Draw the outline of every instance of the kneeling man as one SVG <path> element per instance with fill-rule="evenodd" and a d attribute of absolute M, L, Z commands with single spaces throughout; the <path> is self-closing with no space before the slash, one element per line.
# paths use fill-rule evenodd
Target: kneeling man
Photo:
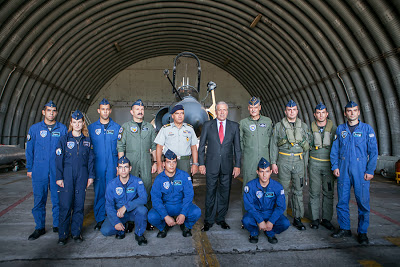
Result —
<path fill-rule="evenodd" d="M 242 220 L 243 226 L 250 232 L 249 243 L 258 243 L 258 238 L 259 230 L 263 231 L 270 243 L 274 244 L 278 242 L 275 234 L 279 234 L 284 231 L 290 226 L 290 222 L 283 214 L 286 208 L 284 190 L 281 184 L 274 180 L 270 179 L 271 174 L 270 163 L 262 157 L 258 165 L 257 174 L 259 178 L 248 182 L 244 189 L 243 199 L 246 212 Z"/>
<path fill-rule="evenodd" d="M 192 236 L 191 231 L 193 226 L 201 216 L 201 211 L 199 207 L 192 203 L 194 195 L 193 187 L 190 175 L 187 172 L 177 169 L 177 155 L 169 149 L 164 156 L 164 171 L 156 177 L 151 190 L 151 198 L 153 207 L 148 214 L 148 219 L 149 223 L 159 229 L 158 238 L 165 238 L 169 229 L 175 225 L 180 225 L 181 230 L 184 237 Z"/>
<path fill-rule="evenodd" d="M 100 230 L 105 236 L 116 235 L 116 239 L 123 239 L 125 236 L 125 224 L 129 221 L 135 221 L 135 238 L 139 245 L 146 245 L 147 241 L 143 234 L 146 229 L 147 221 L 147 209 L 145 205 L 147 202 L 147 194 L 142 180 L 139 178 L 130 174 L 132 168 L 128 159 L 123 155 L 118 161 L 118 166 L 117 168 L 118 176 L 108 183 L 106 191 L 106 209 L 107 217 Z"/>

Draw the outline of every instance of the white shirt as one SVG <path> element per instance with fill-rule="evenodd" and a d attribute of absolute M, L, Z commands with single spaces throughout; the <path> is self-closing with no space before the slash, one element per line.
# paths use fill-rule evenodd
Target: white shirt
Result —
<path fill-rule="evenodd" d="M 225 137 L 226 125 L 226 120 L 222 121 L 220 121 L 217 119 L 216 118 L 217 124 L 218 134 L 219 132 L 220 126 L 220 122 L 222 122 L 224 135 Z"/>

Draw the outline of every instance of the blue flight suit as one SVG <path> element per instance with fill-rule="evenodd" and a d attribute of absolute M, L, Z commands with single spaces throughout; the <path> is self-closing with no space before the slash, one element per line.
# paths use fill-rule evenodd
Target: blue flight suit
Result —
<path fill-rule="evenodd" d="M 273 229 L 270 231 L 266 231 L 267 236 L 273 237 L 275 234 L 279 234 L 287 229 L 290 225 L 289 220 L 283 215 L 286 208 L 285 195 L 282 185 L 277 181 L 270 179 L 267 187 L 263 188 L 260 183 L 258 178 L 257 178 L 247 183 L 247 184 L 244 188 L 243 198 L 245 210 L 247 211 L 243 217 L 242 222 L 245 228 L 249 231 L 251 236 L 258 236 L 259 230 L 257 223 L 270 221 L 273 225 Z"/>
<path fill-rule="evenodd" d="M 148 209 L 144 206 L 147 202 L 147 194 L 142 180 L 139 178 L 130 174 L 129 179 L 126 185 L 123 185 L 119 177 L 114 178 L 107 186 L 106 193 L 106 207 L 107 217 L 100 230 L 105 236 L 114 235 L 120 232 L 115 229 L 115 225 L 120 223 L 124 224 L 128 221 L 135 221 L 135 234 L 141 237 L 146 229 L 147 221 L 147 215 Z M 117 215 L 117 210 L 124 206 L 127 208 L 123 218 L 119 218 Z"/>
<path fill-rule="evenodd" d="M 88 127 L 90 138 L 92 142 L 95 156 L 95 171 L 96 177 L 94 181 L 94 187 L 95 195 L 94 206 L 93 206 L 95 218 L 98 223 L 105 219 L 106 212 L 105 207 L 105 197 L 106 187 L 109 182 L 116 177 L 116 170 L 118 158 L 117 145 L 118 135 L 121 128 L 120 125 L 115 122 L 110 118 L 109 123 L 106 130 L 99 120 L 93 123 Z"/>
<path fill-rule="evenodd" d="M 167 215 L 172 216 L 177 216 L 182 214 L 186 217 L 184 224 L 187 228 L 192 229 L 193 226 L 201 216 L 201 211 L 199 207 L 192 203 L 194 195 L 193 187 L 190 175 L 186 172 L 178 169 L 176 169 L 176 173 L 172 180 L 163 172 L 157 176 L 153 184 L 151 191 L 152 208 L 148 215 L 148 222 L 161 231 L 165 228 L 166 224 L 164 219 Z"/>
<path fill-rule="evenodd" d="M 60 211 L 59 218 L 59 238 L 64 239 L 68 237 L 69 233 L 69 227 L 71 221 L 71 232 L 72 236 L 79 236 L 81 233 L 84 215 L 84 204 L 88 179 L 90 178 L 94 179 L 95 175 L 94 170 L 94 154 L 90 139 L 81 134 L 79 144 L 72 135 L 72 132 L 68 132 L 68 134 L 60 138 L 56 151 L 56 167 L 57 169 L 56 180 L 64 180 L 64 188 L 58 186 L 58 191 Z"/>
<path fill-rule="evenodd" d="M 350 222 L 349 203 L 351 186 L 353 186 L 358 208 L 358 227 L 357 232 L 361 234 L 366 233 L 369 225 L 369 214 L 370 210 L 369 199 L 369 193 L 370 181 L 364 180 L 364 173 L 373 175 L 376 168 L 378 153 L 377 141 L 374 131 L 370 125 L 363 123 L 359 121 L 359 125 L 354 130 L 351 134 L 347 123 L 339 125 L 336 132 L 335 140 L 333 143 L 330 155 L 331 165 L 331 170 L 339 169 L 340 175 L 337 179 L 338 202 L 336 207 L 338 220 L 340 228 L 344 230 L 350 230 Z"/>
<path fill-rule="evenodd" d="M 31 126 L 27 139 L 26 156 L 27 165 L 26 165 L 28 172 L 32 172 L 32 183 L 34 198 L 34 205 L 32 212 L 36 225 L 35 229 L 41 229 L 45 228 L 46 209 L 46 205 L 48 193 L 48 189 L 50 188 L 51 195 L 53 219 L 53 227 L 58 227 L 59 223 L 59 202 L 57 190 L 56 179 L 55 155 L 56 147 L 59 141 L 60 137 L 67 133 L 67 127 L 58 121 L 50 132 L 44 121 L 42 121 Z"/>

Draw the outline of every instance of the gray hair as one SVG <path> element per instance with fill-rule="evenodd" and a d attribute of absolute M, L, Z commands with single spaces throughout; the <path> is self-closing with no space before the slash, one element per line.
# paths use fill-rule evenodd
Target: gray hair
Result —
<path fill-rule="evenodd" d="M 217 101 L 216 107 L 219 105 L 226 105 L 227 107 L 227 111 L 229 108 L 229 107 L 227 103 L 223 101 L 219 101 L 218 103 Z"/>

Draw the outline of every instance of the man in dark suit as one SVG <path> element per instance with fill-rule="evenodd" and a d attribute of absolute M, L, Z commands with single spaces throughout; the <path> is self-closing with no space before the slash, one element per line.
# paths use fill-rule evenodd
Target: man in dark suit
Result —
<path fill-rule="evenodd" d="M 201 174 L 206 175 L 206 201 L 205 206 L 206 210 L 203 231 L 208 231 L 215 221 L 219 225 L 224 229 L 230 229 L 230 227 L 225 221 L 225 216 L 228 210 L 232 176 L 235 178 L 240 174 L 240 166 L 241 154 L 240 141 L 239 124 L 235 122 L 226 119 L 228 114 L 228 105 L 224 102 L 218 102 L 216 108 L 217 118 L 213 120 L 204 123 L 200 139 L 199 150 L 199 167 Z M 205 147 L 207 144 L 207 155 L 205 160 Z"/>

